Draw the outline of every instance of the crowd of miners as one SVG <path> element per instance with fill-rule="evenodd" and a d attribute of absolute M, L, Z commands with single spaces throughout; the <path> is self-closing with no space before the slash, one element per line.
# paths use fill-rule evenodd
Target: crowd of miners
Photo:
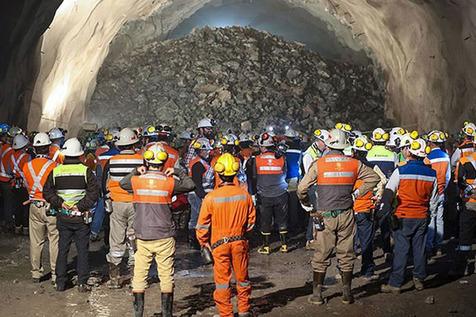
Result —
<path fill-rule="evenodd" d="M 307 249 L 312 250 L 313 291 L 309 303 L 324 304 L 323 287 L 326 272 L 334 255 L 337 259 L 342 288 L 342 303 L 353 303 L 351 284 L 354 275 L 372 282 L 378 280 L 374 260 L 374 241 L 379 240 L 386 261 L 391 267 L 389 280 L 380 287 L 383 293 L 400 293 L 409 259 L 413 262 L 413 282 L 416 290 L 425 289 L 426 267 L 442 254 L 444 238 L 454 237 L 458 239 L 457 255 L 450 273 L 458 277 L 469 273 L 468 266 L 476 225 L 476 125 L 467 121 L 458 135 L 450 137 L 445 131 L 434 130 L 424 134 L 399 127 L 388 129 L 380 128 L 364 133 L 353 129 L 350 124 L 338 123 L 330 129 L 316 129 L 312 136 L 304 136 L 290 127 L 270 127 L 257 134 L 220 129 L 213 119 L 205 118 L 198 122 L 196 130 L 188 130 L 176 135 L 171 126 L 164 124 L 135 128 L 114 128 L 91 131 L 79 137 L 66 139 L 67 131 L 56 127 L 47 132 L 28 133 L 20 128 L 0 123 L 0 186 L 2 198 L 1 228 L 6 233 L 29 236 L 30 246 L 31 275 L 33 283 L 42 283 L 46 276 L 42 262 L 43 247 L 48 240 L 52 283 L 58 292 L 65 291 L 70 284 L 67 273 L 68 255 L 71 243 L 76 243 L 78 292 L 90 292 L 88 255 L 90 242 L 104 238 L 107 247 L 108 287 L 115 290 L 124 286 L 120 263 L 126 260 L 132 276 L 133 305 L 135 316 L 143 316 L 145 292 L 151 267 L 154 260 L 160 281 L 162 316 L 172 316 L 176 231 L 187 231 L 189 247 L 200 251 L 205 264 L 213 264 L 215 286 L 214 299 L 220 316 L 233 316 L 231 282 L 233 273 L 236 284 L 239 316 L 251 316 L 250 299 L 252 287 L 248 276 L 249 240 L 253 234 L 261 239 L 257 256 L 267 256 L 273 252 L 290 253 L 289 237 L 305 233 Z M 360 272 L 353 272 L 357 253 L 362 261 Z M 272 249 L 274 235 L 279 236 L 279 250 Z"/>

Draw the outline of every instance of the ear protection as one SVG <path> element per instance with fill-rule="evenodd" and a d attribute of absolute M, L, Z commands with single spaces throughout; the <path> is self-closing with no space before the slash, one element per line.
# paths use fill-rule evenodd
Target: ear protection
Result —
<path fill-rule="evenodd" d="M 314 136 L 318 137 L 322 135 L 322 131 L 320 129 L 316 129 L 314 132 Z"/>
<path fill-rule="evenodd" d="M 375 140 L 380 140 L 387 141 L 389 138 L 389 134 L 387 133 L 383 133 L 383 134 L 378 132 L 374 134 L 374 135 Z"/>
<path fill-rule="evenodd" d="M 202 146 L 202 145 L 198 140 L 194 140 L 192 144 L 192 147 L 197 150 L 201 148 Z"/>
<path fill-rule="evenodd" d="M 353 129 L 352 128 L 349 124 L 337 123 L 335 126 L 336 130 L 337 129 L 343 130 L 349 132 Z"/>
<path fill-rule="evenodd" d="M 415 130 L 410 133 L 410 137 L 415 140 L 419 137 L 419 135 L 418 131 Z"/>
<path fill-rule="evenodd" d="M 221 174 L 225 172 L 225 165 L 219 162 L 217 162 L 214 167 L 215 172 L 216 172 L 219 174 Z M 240 165 L 238 162 L 234 162 L 232 165 L 232 168 L 233 172 L 238 172 L 240 167 Z"/>
<path fill-rule="evenodd" d="M 159 152 L 155 155 L 153 151 L 149 150 L 146 150 L 143 155 L 144 159 L 148 161 L 155 160 L 162 162 L 166 161 L 168 157 L 168 156 L 167 152 L 161 151 Z"/>
<path fill-rule="evenodd" d="M 372 143 L 368 142 L 370 143 L 366 143 L 365 145 L 365 149 L 369 151 L 370 150 L 371 150 L 373 146 Z"/>
<path fill-rule="evenodd" d="M 360 148 L 364 146 L 364 142 L 360 139 L 357 139 L 355 142 L 355 146 Z"/>

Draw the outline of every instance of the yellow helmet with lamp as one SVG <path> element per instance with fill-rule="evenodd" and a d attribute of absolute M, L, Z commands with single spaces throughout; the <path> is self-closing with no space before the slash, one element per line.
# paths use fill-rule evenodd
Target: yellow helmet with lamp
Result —
<path fill-rule="evenodd" d="M 168 158 L 168 154 L 163 147 L 158 143 L 156 143 L 151 146 L 144 152 L 143 157 L 147 163 L 151 164 L 162 165 L 166 162 Z"/>
<path fill-rule="evenodd" d="M 240 163 L 236 160 L 234 156 L 229 153 L 224 153 L 218 158 L 216 163 L 214 167 L 215 172 L 219 174 L 219 175 L 228 176 L 232 176 L 236 175 L 240 168 Z"/>
<path fill-rule="evenodd" d="M 386 131 L 381 128 L 377 128 L 373 130 L 371 139 L 372 141 L 381 143 L 386 142 L 388 141 L 390 137 L 389 133 L 385 132 Z"/>
<path fill-rule="evenodd" d="M 418 138 L 418 139 L 412 141 L 409 148 L 410 153 L 418 157 L 423 158 L 425 157 L 429 154 L 431 150 L 430 148 L 422 138 Z"/>

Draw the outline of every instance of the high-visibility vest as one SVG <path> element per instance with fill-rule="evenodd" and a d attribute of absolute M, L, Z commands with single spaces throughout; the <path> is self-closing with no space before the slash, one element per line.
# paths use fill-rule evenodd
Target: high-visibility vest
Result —
<path fill-rule="evenodd" d="M 80 200 L 84 198 L 86 194 L 87 174 L 87 167 L 80 163 L 78 164 L 65 164 L 59 165 L 53 169 L 53 182 L 54 182 L 57 194 L 63 199 L 65 204 L 71 207 L 75 206 Z M 62 177 L 84 177 L 84 184 L 86 185 L 81 188 L 72 188 L 69 185 L 68 188 L 62 188 L 57 185 L 58 178 Z"/>
<path fill-rule="evenodd" d="M 210 167 L 210 164 L 199 156 L 197 155 L 190 161 L 189 166 L 189 175 L 191 178 L 192 174 L 192 168 L 197 162 L 201 163 L 204 167 L 205 168 L 205 172 L 201 175 L 203 176 Z"/>
<path fill-rule="evenodd" d="M 255 157 L 257 175 L 278 175 L 283 174 L 283 171 L 285 163 L 285 158 L 283 157 L 276 158 L 275 154 L 271 152 L 266 152 Z"/>
<path fill-rule="evenodd" d="M 133 154 L 119 154 L 114 156 L 109 159 L 109 179 L 107 183 L 107 188 L 110 194 L 112 201 L 121 202 L 132 202 L 132 194 L 129 193 L 121 188 L 119 182 L 136 168 L 143 164 L 143 159 L 141 155 L 137 153 Z"/>
<path fill-rule="evenodd" d="M 25 177 L 25 184 L 29 193 L 30 200 L 44 200 L 43 195 L 43 187 L 46 182 L 49 175 L 51 171 L 55 168 L 57 164 L 53 161 L 48 158 L 42 157 L 38 157 L 27 163 L 23 168 L 23 173 Z"/>
<path fill-rule="evenodd" d="M 171 168 L 173 168 L 179 158 L 179 152 L 174 148 L 168 144 L 164 142 L 159 142 L 167 153 L 168 154 L 168 158 L 164 165 L 164 169 Z"/>
<path fill-rule="evenodd" d="M 399 167 L 399 186 L 397 192 L 397 199 L 398 203 L 395 214 L 398 218 L 410 218 L 423 219 L 428 216 L 429 204 L 434 183 L 436 179 L 436 172 L 432 169 L 424 164 L 423 161 L 409 160 L 406 165 Z"/>
<path fill-rule="evenodd" d="M 450 179 L 451 175 L 451 166 L 450 159 L 447 153 L 442 150 L 438 148 L 432 150 L 424 160 L 424 163 L 431 166 L 431 168 L 435 170 L 437 174 L 438 184 L 438 190 L 439 194 L 443 194 Z"/>
<path fill-rule="evenodd" d="M 138 176 L 133 176 L 131 180 L 133 192 L 133 203 L 159 204 L 162 205 L 172 203 L 172 196 L 174 188 L 174 177 L 168 177 L 164 174 L 160 172 L 148 171 L 146 174 Z"/>
<path fill-rule="evenodd" d="M 60 146 L 56 144 L 52 144 L 49 149 L 49 155 L 50 159 L 54 161 L 59 164 L 62 164 L 64 161 L 64 156 L 61 152 Z"/>
<path fill-rule="evenodd" d="M 355 212 L 359 213 L 364 212 L 368 212 L 373 209 L 375 208 L 373 200 L 372 202 L 373 193 L 374 192 L 370 191 L 369 192 L 362 196 L 355 199 L 353 208 Z M 357 189 L 362 185 L 363 181 L 361 180 L 356 180 L 355 184 L 354 189 Z"/>
<path fill-rule="evenodd" d="M 475 171 L 474 176 L 476 176 L 476 153 L 471 154 L 473 155 L 469 155 L 461 158 L 458 165 L 462 165 L 460 167 L 466 164 L 471 164 L 474 170 Z M 476 184 L 476 179 L 467 176 L 465 180 L 468 185 L 472 185 Z M 469 197 L 471 198 L 465 198 L 464 200 L 465 202 L 476 203 L 476 199 Z"/>
<path fill-rule="evenodd" d="M 10 145 L 8 144 L 3 144 L 1 148 L 0 167 L 0 181 L 3 182 L 9 182 L 13 177 L 12 172 L 11 155 L 12 157 L 14 151 Z"/>
<path fill-rule="evenodd" d="M 24 182 L 25 176 L 22 170 L 23 166 L 31 159 L 30 155 L 22 150 L 16 150 L 11 157 L 12 167 L 12 172 L 15 178 L 14 187 L 16 188 L 20 188 L 24 187 Z"/>

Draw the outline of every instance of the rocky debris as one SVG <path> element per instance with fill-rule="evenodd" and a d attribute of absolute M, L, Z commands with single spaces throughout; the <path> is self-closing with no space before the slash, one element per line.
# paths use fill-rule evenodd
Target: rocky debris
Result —
<path fill-rule="evenodd" d="M 186 37 L 176 40 L 150 43 L 112 64 L 104 63 L 97 79 L 98 83 L 89 108 L 89 119 L 110 126 L 116 125 L 125 126 L 165 122 L 182 129 L 194 124 L 204 116 L 214 117 L 223 126 L 239 129 L 242 122 L 249 122 L 254 130 L 262 129 L 268 125 L 292 125 L 295 129 L 308 133 L 319 127 L 329 127 L 340 121 L 350 122 L 362 130 L 387 124 L 384 114 L 384 93 L 374 76 L 375 70 L 373 66 L 358 66 L 326 60 L 297 42 L 287 42 L 280 38 L 254 29 L 237 27 L 213 29 L 206 27 L 194 31 Z"/>

